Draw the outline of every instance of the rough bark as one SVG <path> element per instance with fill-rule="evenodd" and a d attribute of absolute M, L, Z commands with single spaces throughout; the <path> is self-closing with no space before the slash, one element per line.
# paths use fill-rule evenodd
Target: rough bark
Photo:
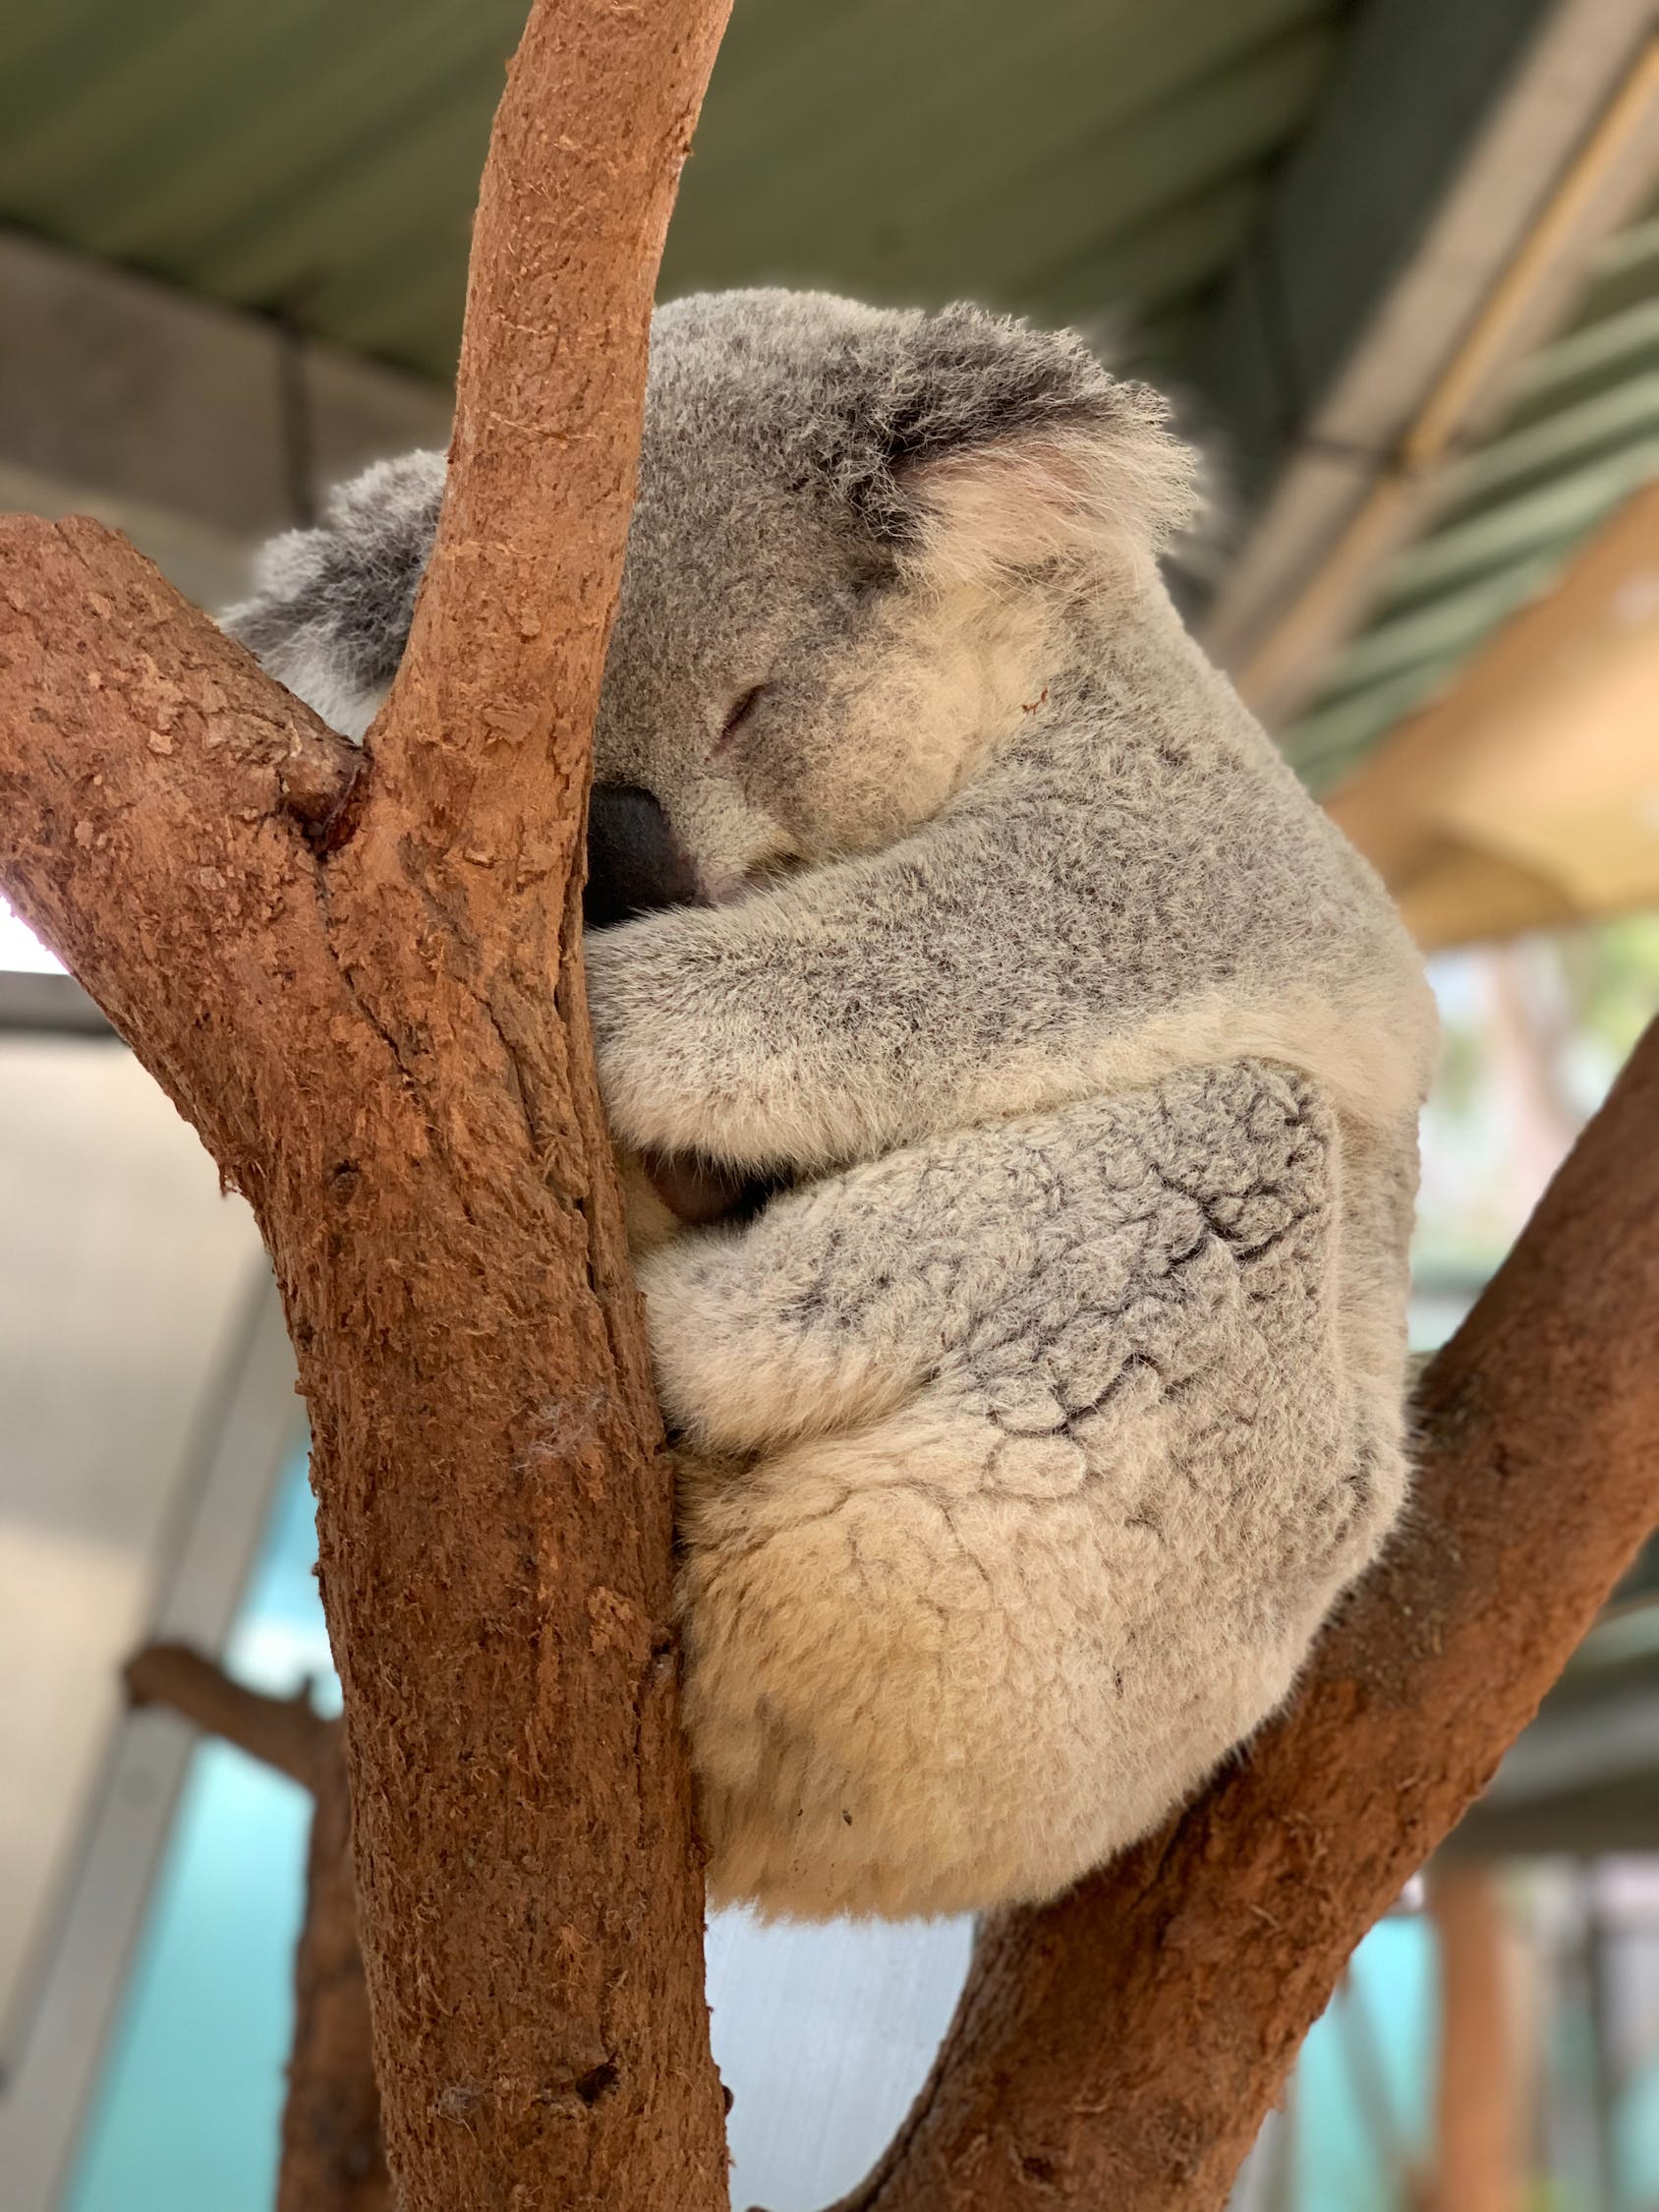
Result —
<path fill-rule="evenodd" d="M 1215 2212 L 1311 2023 L 1328 2002 L 1348 1953 L 1487 1780 L 1659 1515 L 1659 1027 L 1650 1031 L 1460 1332 L 1430 1366 L 1418 1393 L 1419 1470 L 1413 1507 L 1395 1543 L 1327 1633 L 1294 1702 L 1184 1815 L 1046 1911 L 1013 1914 L 987 1929 L 938 2066 L 891 2150 L 840 2212 L 1034 2212 L 1107 2204 L 1116 2212 Z"/>
<path fill-rule="evenodd" d="M 1426 2195 L 1427 2212 L 1520 2212 L 1526 2193 L 1521 2166 L 1521 2097 L 1510 1940 L 1494 1871 L 1488 1864 L 1435 1865 L 1428 1875 L 1428 1899 L 1439 1958 L 1439 2031 L 1433 2170 Z"/>
<path fill-rule="evenodd" d="M 541 0 L 502 105 L 479 216 L 449 498 L 406 663 L 366 767 L 180 601 L 128 547 L 88 523 L 0 525 L 0 875 L 247 1192 L 273 1252 L 313 1423 L 325 1601 L 344 1686 L 362 1928 L 391 2163 L 405 2212 L 710 2212 L 725 2199 L 719 2103 L 702 1995 L 701 1899 L 670 1629 L 668 1484 L 592 1073 L 576 923 L 586 753 L 631 497 L 652 280 L 673 184 L 724 13 L 720 0 Z M 1187 1814 L 1055 1907 L 990 1929 L 934 2079 L 890 2155 L 847 2206 L 882 2212 L 1051 2212 L 1064 2204 L 1152 2212 L 1215 2208 L 1351 1947 L 1485 1779 L 1655 1517 L 1659 1483 L 1648 1446 L 1659 1405 L 1659 1043 L 1650 1040 L 1421 1396 L 1425 1463 L 1411 1523 L 1325 1642 L 1295 1706 Z"/>
<path fill-rule="evenodd" d="M 128 1661 L 123 1678 L 134 1706 L 160 1705 L 300 1783 L 314 1795 L 304 1921 L 296 1951 L 294 2034 L 289 2064 L 276 2212 L 390 2212 L 391 2203 L 372 2057 L 369 2001 L 358 1930 L 351 1853 L 350 1801 L 340 1724 L 318 1717 L 305 1692 L 286 1699 L 249 1690 L 187 1645 L 153 1643 Z"/>
<path fill-rule="evenodd" d="M 404 670 L 363 767 L 117 539 L 86 522 L 0 524 L 0 877 L 199 1130 L 258 1216 L 280 1282 L 313 1429 L 324 1599 L 345 1695 L 360 1907 L 390 2161 L 406 2212 L 543 2207 L 689 2212 L 724 2202 L 721 2104 L 702 1999 L 702 1889 L 676 1708 L 668 1480 L 592 1069 L 578 943 L 580 836 L 590 734 L 632 495 L 652 285 L 673 188 L 724 16 L 722 0 L 540 0 L 511 72 L 482 191 L 459 386 L 451 493 Z"/>

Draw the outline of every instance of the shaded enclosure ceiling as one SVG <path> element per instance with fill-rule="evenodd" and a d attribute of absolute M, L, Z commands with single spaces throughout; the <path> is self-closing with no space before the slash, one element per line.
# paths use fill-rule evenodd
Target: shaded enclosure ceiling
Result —
<path fill-rule="evenodd" d="M 1121 358 L 1201 385 L 1225 387 L 1232 369 L 1209 317 L 1250 250 L 1287 158 L 1323 133 L 1343 160 L 1352 77 L 1464 80 L 1462 131 L 1473 131 L 1495 73 L 1551 13 L 1545 0 L 1464 0 L 1452 16 L 1401 0 L 737 0 L 672 226 L 663 290 L 773 280 L 822 284 L 880 299 L 933 302 L 963 295 L 1112 337 Z M 0 14 L 0 222 L 443 382 L 455 360 L 475 185 L 504 64 L 524 21 L 520 0 L 10 0 Z M 1492 627 L 1549 583 L 1578 541 L 1659 463 L 1659 224 L 1646 223 L 1610 253 L 1574 330 L 1534 361 L 1507 417 L 1468 458 L 1428 536 L 1395 560 L 1369 617 L 1287 737 L 1291 755 L 1316 786 L 1336 780 L 1456 669 Z M 1381 280 L 1392 204 L 1415 190 L 1404 154 L 1434 99 L 1398 100 L 1377 193 L 1361 190 L 1312 291 L 1330 307 Z M 1305 383 L 1306 363 L 1284 365 L 1290 399 Z"/>
<path fill-rule="evenodd" d="M 1142 0 L 737 0 L 675 219 L 663 281 L 667 291 L 771 279 L 823 283 L 877 298 L 937 301 L 963 293 L 1058 321 L 1127 309 L 1173 339 L 1246 234 L 1272 162 L 1319 99 L 1347 11 L 1342 0 L 1165 0 L 1151 19 Z M 10 0 L 0 15 L 0 219 L 436 378 L 448 378 L 458 338 L 470 212 L 503 64 L 524 22 L 522 0 Z"/>

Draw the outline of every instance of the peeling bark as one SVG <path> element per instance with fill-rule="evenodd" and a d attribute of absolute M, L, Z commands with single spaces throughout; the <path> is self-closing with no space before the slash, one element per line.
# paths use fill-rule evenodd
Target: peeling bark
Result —
<path fill-rule="evenodd" d="M 581 829 L 592 726 L 634 484 L 652 286 L 673 189 L 725 13 L 721 1 L 540 0 L 509 77 L 480 201 L 448 499 L 404 669 L 363 765 L 117 539 L 89 524 L 0 523 L 0 874 L 20 909 L 62 955 L 251 1199 L 273 1257 L 312 1421 L 324 1600 L 345 1696 L 361 1920 L 390 2159 L 404 2212 L 544 2206 L 688 2212 L 725 2202 L 721 2112 L 702 1991 L 702 1883 L 677 1709 L 670 1582 L 670 1488 L 591 1061 L 578 938 Z"/>
<path fill-rule="evenodd" d="M 1110 2204 L 1113 2212 L 1215 2212 L 1353 1948 L 1490 1777 L 1659 1514 L 1659 1026 L 1651 1029 L 1458 1336 L 1431 1364 L 1418 1392 L 1419 1472 L 1406 1524 L 1325 1636 L 1295 1700 L 1183 1815 L 1045 1911 L 1014 1913 L 987 1928 L 938 2066 L 892 2148 L 839 2212 L 1046 2212 Z"/>

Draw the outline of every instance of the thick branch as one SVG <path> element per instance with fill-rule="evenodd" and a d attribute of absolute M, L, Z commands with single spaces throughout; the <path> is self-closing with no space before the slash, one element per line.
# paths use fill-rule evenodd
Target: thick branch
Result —
<path fill-rule="evenodd" d="M 987 1931 L 936 2072 L 892 2150 L 842 2212 L 1038 2212 L 1110 2203 L 1116 2212 L 1211 2212 L 1220 2205 L 1306 2030 L 1330 1998 L 1347 1954 L 1483 1785 L 1563 1666 L 1659 1510 L 1659 1035 L 1652 1029 L 1464 1326 L 1429 1368 L 1418 1397 L 1420 1467 L 1411 1513 L 1391 1548 L 1326 1636 L 1298 1698 L 1186 1814 L 1046 1911 L 1014 1914 Z"/>
<path fill-rule="evenodd" d="M 124 1665 L 123 1680 L 131 1705 L 166 1707 L 209 1734 L 225 1740 L 315 1792 L 324 1760 L 333 1757 L 337 1727 L 317 1715 L 306 1691 L 284 1700 L 237 1684 L 213 1661 L 182 1643 L 156 1643 L 144 1647 Z"/>
<path fill-rule="evenodd" d="M 449 505 L 401 685 L 342 815 L 353 759 L 120 543 L 87 524 L 0 524 L 0 875 L 249 1194 L 274 1258 L 311 1416 L 325 1606 L 345 1694 L 362 1928 L 391 2160 L 405 2212 L 534 2205 L 693 2212 L 724 2203 L 721 2110 L 702 1993 L 702 1898 L 673 1664 L 669 1485 L 593 1072 L 575 933 L 588 745 L 631 499 L 656 253 L 724 12 L 723 0 L 539 0 L 504 99 L 479 215 Z"/>
<path fill-rule="evenodd" d="M 372 737 L 378 771 L 405 791 L 437 849 L 464 820 L 470 869 L 511 863 L 512 891 L 533 919 L 546 911 L 537 885 L 549 828 L 575 811 L 556 803 L 571 777 L 581 777 L 633 496 L 653 294 L 670 208 L 728 7 L 727 0 L 672 0 L 648 7 L 543 0 L 534 7 L 496 119 L 475 223 L 448 488 L 441 522 L 394 695 Z M 582 619 L 548 622 L 549 609 L 581 611 Z"/>

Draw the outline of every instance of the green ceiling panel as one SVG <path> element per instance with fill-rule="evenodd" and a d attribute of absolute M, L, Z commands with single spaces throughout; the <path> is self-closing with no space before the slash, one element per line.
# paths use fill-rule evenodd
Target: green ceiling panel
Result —
<path fill-rule="evenodd" d="M 1264 176 L 1312 109 L 1331 64 L 1347 0 L 1164 0 L 1153 35 L 1136 0 L 738 0 L 670 238 L 665 289 L 780 279 L 925 302 L 967 293 L 1047 317 L 1146 318 L 1179 330 L 1259 207 Z M 476 183 L 504 63 L 524 19 L 518 0 L 9 0 L 0 14 L 0 219 L 439 378 L 452 370 Z"/>

